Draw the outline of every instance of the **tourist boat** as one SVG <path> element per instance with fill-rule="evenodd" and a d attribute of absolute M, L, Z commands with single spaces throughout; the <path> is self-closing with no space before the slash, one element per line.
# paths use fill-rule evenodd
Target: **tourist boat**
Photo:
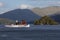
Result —
<path fill-rule="evenodd" d="M 21 21 L 21 25 L 18 21 L 17 19 L 15 24 L 7 25 L 4 26 L 6 27 L 30 27 L 30 24 L 25 24 L 27 23 L 23 20 Z"/>
<path fill-rule="evenodd" d="M 30 27 L 29 23 L 28 25 L 16 25 L 12 24 L 10 25 L 5 25 L 5 27 L 26 27 L 26 28 Z"/>

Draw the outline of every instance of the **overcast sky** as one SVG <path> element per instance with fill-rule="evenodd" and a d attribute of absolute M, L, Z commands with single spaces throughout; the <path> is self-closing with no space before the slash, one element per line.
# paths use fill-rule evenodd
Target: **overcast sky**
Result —
<path fill-rule="evenodd" d="M 60 6 L 60 0 L 0 0 L 0 14 L 11 10 L 19 8 L 23 9 L 28 8 L 39 7 L 43 8 L 49 6 Z"/>

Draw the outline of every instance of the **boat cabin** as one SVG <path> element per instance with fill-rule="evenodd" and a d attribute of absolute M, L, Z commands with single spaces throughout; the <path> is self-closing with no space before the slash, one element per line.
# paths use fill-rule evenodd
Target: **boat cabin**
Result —
<path fill-rule="evenodd" d="M 27 24 L 25 20 L 23 20 L 20 22 L 18 22 L 17 19 L 15 25 L 26 25 Z"/>

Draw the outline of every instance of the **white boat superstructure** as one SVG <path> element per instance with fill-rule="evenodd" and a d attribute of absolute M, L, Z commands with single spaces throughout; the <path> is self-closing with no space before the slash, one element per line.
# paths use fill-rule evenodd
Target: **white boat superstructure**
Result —
<path fill-rule="evenodd" d="M 30 24 L 27 24 L 25 20 L 23 20 L 20 22 L 19 23 L 17 19 L 15 24 L 7 25 L 4 26 L 6 27 L 30 27 Z"/>
<path fill-rule="evenodd" d="M 5 25 L 5 27 L 30 27 L 30 24 L 26 25 Z"/>

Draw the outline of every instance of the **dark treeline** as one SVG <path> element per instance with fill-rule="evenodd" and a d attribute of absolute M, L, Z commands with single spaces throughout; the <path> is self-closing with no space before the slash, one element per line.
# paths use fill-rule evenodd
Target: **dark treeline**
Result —
<path fill-rule="evenodd" d="M 36 19 L 34 22 L 35 25 L 56 25 L 60 24 L 49 17 L 47 16 L 45 16 L 39 19 Z"/>

